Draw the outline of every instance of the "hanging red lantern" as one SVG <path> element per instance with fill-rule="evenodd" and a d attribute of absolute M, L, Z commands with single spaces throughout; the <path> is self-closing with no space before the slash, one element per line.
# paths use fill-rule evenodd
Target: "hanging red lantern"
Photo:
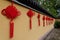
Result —
<path fill-rule="evenodd" d="M 50 20 L 49 19 L 50 23 L 48 24 L 52 24 L 53 22 L 53 18 L 49 18 Z"/>
<path fill-rule="evenodd" d="M 48 17 L 46 15 L 46 25 L 48 25 Z"/>
<path fill-rule="evenodd" d="M 49 22 L 50 20 L 48 16 L 46 19 L 46 24 L 49 25 Z"/>
<path fill-rule="evenodd" d="M 51 23 L 51 18 L 49 16 L 49 26 Z"/>
<path fill-rule="evenodd" d="M 7 7 L 6 8 L 2 10 L 2 15 L 6 16 L 9 20 L 10 18 L 10 38 L 13 38 L 14 26 L 14 24 L 13 19 L 14 19 L 18 16 L 20 15 L 18 11 L 14 5 L 13 4 L 13 3 Z"/>
<path fill-rule="evenodd" d="M 33 17 L 35 13 L 30 9 L 27 14 L 28 18 L 29 16 L 30 24 L 30 29 L 32 29 L 32 17 Z"/>
<path fill-rule="evenodd" d="M 37 17 L 38 19 L 38 24 L 40 27 L 40 15 L 39 13 Z"/>
<path fill-rule="evenodd" d="M 43 26 L 45 26 L 45 16 L 43 16 Z"/>
<path fill-rule="evenodd" d="M 52 17 L 52 22 L 53 24 L 54 20 Z"/>
<path fill-rule="evenodd" d="M 51 21 L 50 17 L 48 17 L 48 23 L 50 26 Z"/>
<path fill-rule="evenodd" d="M 46 17 L 46 25 L 50 25 L 50 17 Z"/>
<path fill-rule="evenodd" d="M 52 17 L 51 20 L 51 24 L 53 24 L 54 19 Z"/>

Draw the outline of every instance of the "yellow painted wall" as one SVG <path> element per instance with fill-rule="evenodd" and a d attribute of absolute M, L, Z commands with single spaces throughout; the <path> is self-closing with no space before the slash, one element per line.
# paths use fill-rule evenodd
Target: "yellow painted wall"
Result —
<path fill-rule="evenodd" d="M 26 14 L 27 13 L 29 9 L 28 9 L 16 4 L 13 5 L 17 7 L 16 8 L 20 11 L 21 11 L 21 16 L 17 17 L 14 21 L 15 26 L 14 29 L 14 38 L 12 39 L 17 40 L 39 40 L 41 38 L 52 29 L 54 28 L 52 23 L 52 25 L 49 25 L 45 27 L 42 26 L 43 25 L 42 21 L 42 17 L 43 15 L 41 13 L 41 24 L 40 28 L 38 25 L 37 14 L 39 14 L 35 12 L 35 15 L 32 19 L 32 26 L 33 26 L 32 30 L 29 30 L 29 19 Z M 2 15 L 1 14 L 1 10 L 5 8 L 9 5 L 10 5 L 10 2 L 9 2 L 5 0 L 0 0 L 0 40 L 9 40 L 9 21 L 11 21 Z"/>

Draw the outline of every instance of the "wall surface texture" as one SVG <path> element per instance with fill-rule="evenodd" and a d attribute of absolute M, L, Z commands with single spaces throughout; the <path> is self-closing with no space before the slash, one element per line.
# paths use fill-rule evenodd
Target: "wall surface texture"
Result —
<path fill-rule="evenodd" d="M 14 25 L 15 23 L 14 28 L 14 36 L 13 40 L 39 40 L 40 39 L 41 40 L 42 37 L 47 34 L 50 30 L 54 28 L 53 25 L 53 24 L 43 27 L 43 22 L 42 24 L 43 20 L 42 19 L 43 15 L 41 13 L 41 19 L 40 17 L 41 23 L 41 24 L 42 25 L 38 26 L 37 14 L 39 13 L 35 12 L 35 16 L 33 16 L 32 21 L 32 29 L 30 31 L 29 26 L 29 19 L 27 15 L 26 15 L 29 9 L 26 8 L 16 4 L 13 5 L 21 12 L 21 15 L 19 16 L 15 19 L 14 20 Z M 1 10 L 5 8 L 9 5 L 10 5 L 10 2 L 5 0 L 0 0 L 0 40 L 9 40 L 9 22 L 10 20 L 6 18 L 6 17 L 1 14 Z"/>

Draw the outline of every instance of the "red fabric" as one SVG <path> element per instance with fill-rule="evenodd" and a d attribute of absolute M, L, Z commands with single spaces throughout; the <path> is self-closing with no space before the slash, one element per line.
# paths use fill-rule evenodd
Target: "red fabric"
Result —
<path fill-rule="evenodd" d="M 39 13 L 37 17 L 38 19 L 38 24 L 40 27 L 40 15 Z"/>
<path fill-rule="evenodd" d="M 27 15 L 30 19 L 30 29 L 32 29 L 32 22 L 31 21 L 33 20 L 31 20 L 34 15 L 34 12 L 31 10 L 29 10 L 27 14 Z"/>
<path fill-rule="evenodd" d="M 45 26 L 45 16 L 43 16 L 43 26 Z"/>

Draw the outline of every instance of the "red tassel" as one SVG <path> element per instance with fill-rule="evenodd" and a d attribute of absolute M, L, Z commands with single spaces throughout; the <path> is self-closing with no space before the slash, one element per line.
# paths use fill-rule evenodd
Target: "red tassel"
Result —
<path fill-rule="evenodd" d="M 43 19 L 43 26 L 45 26 L 45 21 Z"/>
<path fill-rule="evenodd" d="M 10 22 L 10 38 L 13 38 L 14 27 L 14 23 L 12 19 Z"/>
<path fill-rule="evenodd" d="M 46 19 L 46 27 L 48 25 L 47 20 L 47 16 Z"/>
<path fill-rule="evenodd" d="M 50 18 L 48 16 L 48 25 L 50 25 Z"/>
<path fill-rule="evenodd" d="M 49 26 L 51 24 L 51 20 L 49 16 Z"/>
<path fill-rule="evenodd" d="M 51 24 L 53 24 L 53 18 L 51 18 Z"/>
<path fill-rule="evenodd" d="M 30 29 L 32 29 L 32 21 L 30 17 Z"/>
<path fill-rule="evenodd" d="M 43 16 L 43 26 L 45 26 L 45 16 Z"/>
<path fill-rule="evenodd" d="M 40 27 L 40 15 L 39 13 L 37 17 L 38 19 L 38 24 Z"/>
<path fill-rule="evenodd" d="M 40 27 L 40 19 L 38 19 L 38 24 Z"/>
<path fill-rule="evenodd" d="M 46 25 L 48 25 L 49 18 L 47 16 L 46 19 Z"/>

